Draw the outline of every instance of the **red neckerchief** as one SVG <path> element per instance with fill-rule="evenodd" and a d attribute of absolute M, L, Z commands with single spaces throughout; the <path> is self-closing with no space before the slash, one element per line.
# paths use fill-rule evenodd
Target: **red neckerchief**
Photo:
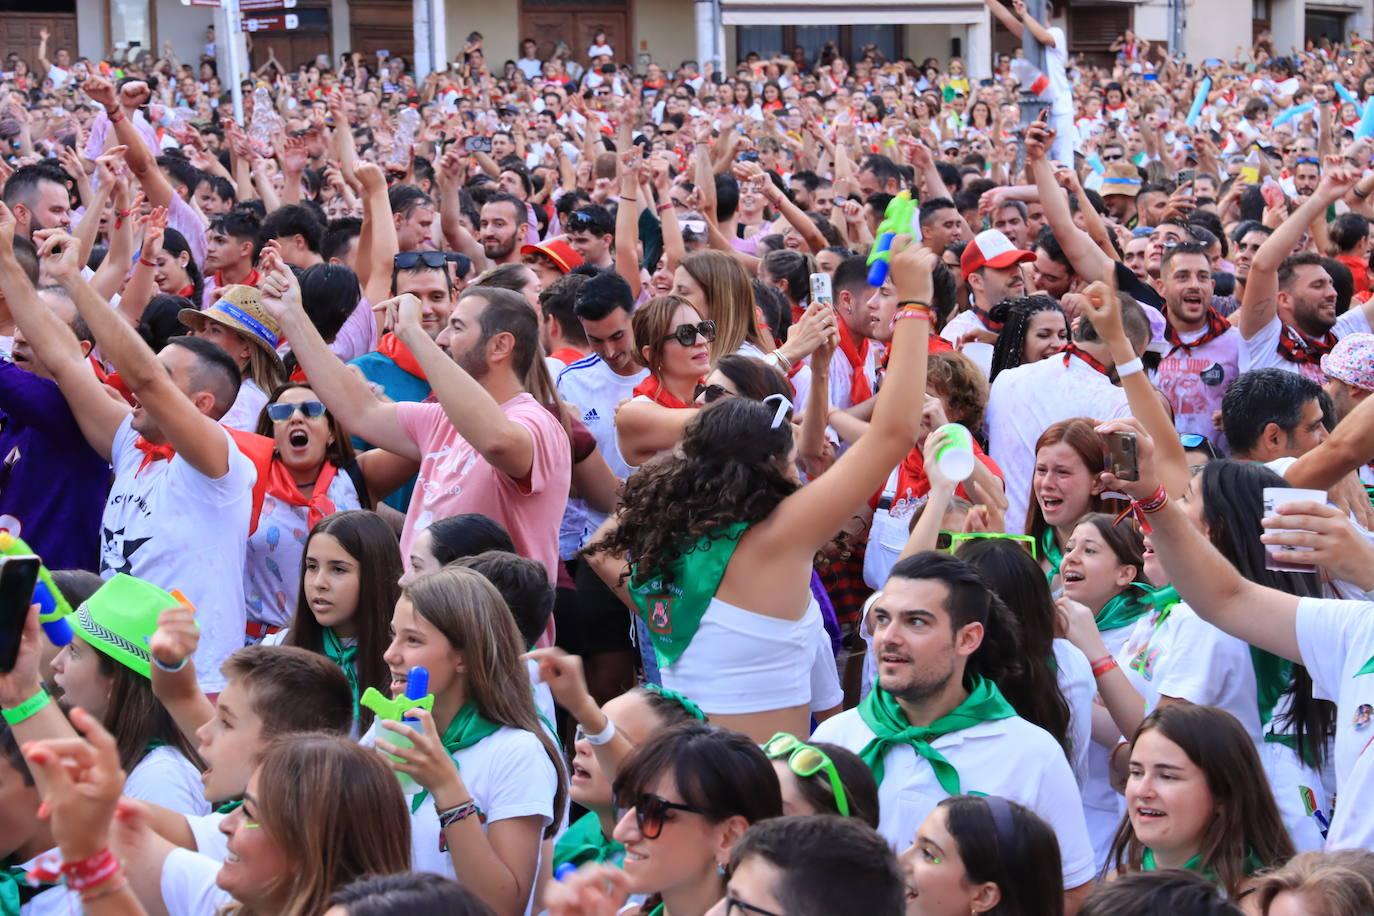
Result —
<path fill-rule="evenodd" d="M 388 332 L 380 339 L 377 350 L 380 354 L 389 358 L 402 370 L 418 378 L 427 381 L 426 375 L 413 354 L 394 333 Z"/>
<path fill-rule="evenodd" d="M 1184 342 L 1169 317 L 1165 309 L 1166 325 L 1165 337 L 1171 348 L 1165 358 L 1167 358 L 1180 349 L 1189 354 L 1191 350 L 1223 336 L 1233 326 L 1210 305 L 1206 309 L 1207 328 L 1201 337 L 1191 342 Z"/>
<path fill-rule="evenodd" d="M 1367 259 L 1348 254 L 1337 256 L 1336 260 L 1343 264 L 1351 270 L 1356 295 L 1368 292 L 1371 286 Z"/>
<path fill-rule="evenodd" d="M 655 403 L 670 408 L 691 408 L 695 405 L 682 401 L 672 394 L 663 386 L 660 379 L 656 376 L 651 374 L 632 390 L 635 396 L 643 395 Z"/>
<path fill-rule="evenodd" d="M 302 366 L 298 363 L 292 371 L 289 377 L 289 381 L 294 382 L 304 383 L 308 384 L 308 378 Z"/>
<path fill-rule="evenodd" d="M 972 310 L 976 318 L 978 319 L 985 329 L 996 333 L 1000 333 L 1004 326 L 1004 322 L 998 322 L 991 319 L 990 315 L 975 307 Z"/>
<path fill-rule="evenodd" d="M 260 281 L 260 275 L 258 270 L 254 267 L 249 273 L 239 284 L 256 287 Z M 216 288 L 221 288 L 226 285 L 221 272 L 217 271 L 213 276 L 214 283 Z"/>
<path fill-rule="evenodd" d="M 335 505 L 327 496 L 328 489 L 337 473 L 337 468 L 327 460 L 323 463 L 310 497 L 305 497 L 284 463 L 277 457 L 270 465 L 267 492 L 288 505 L 308 507 L 307 530 L 311 530 L 317 522 L 336 511 Z"/>
<path fill-rule="evenodd" d="M 1321 357 L 1330 351 L 1338 341 L 1335 335 L 1329 331 L 1321 338 L 1312 338 L 1292 326 L 1284 324 L 1278 340 L 1277 351 L 1281 357 L 1290 362 L 1308 365 L 1320 366 Z"/>
<path fill-rule="evenodd" d="M 859 405 L 873 396 L 872 387 L 865 373 L 865 369 L 871 340 L 863 336 L 856 344 L 853 333 L 845 322 L 841 320 L 836 323 L 839 333 L 839 350 L 847 360 L 852 370 L 852 374 L 850 390 L 851 406 Z"/>
<path fill-rule="evenodd" d="M 176 293 L 177 296 L 189 299 L 194 295 L 194 284 L 187 284 Z"/>
<path fill-rule="evenodd" d="M 929 479 L 924 470 L 924 459 L 920 448 L 912 448 L 898 469 L 894 502 L 898 500 L 919 500 L 926 496 L 930 489 Z M 1001 470 L 987 458 L 975 440 L 972 445 L 976 459 L 986 465 L 990 465 L 993 471 L 999 478 L 1003 476 Z M 960 484 L 956 490 L 957 495 L 965 499 L 971 499 L 970 494 L 965 491 L 964 485 Z"/>
<path fill-rule="evenodd" d="M 792 305 L 791 308 L 792 324 L 794 325 L 800 322 L 805 313 L 806 309 L 800 305 Z"/>
<path fill-rule="evenodd" d="M 135 474 L 136 477 L 149 465 L 160 460 L 170 461 L 175 456 L 175 450 L 170 444 L 156 444 L 139 435 L 134 442 L 135 447 L 143 453 L 143 458 Z"/>
<path fill-rule="evenodd" d="M 1065 346 L 1062 351 L 1065 368 L 1069 366 L 1072 357 L 1076 356 L 1093 369 L 1105 376 L 1109 375 L 1108 368 L 1089 354 L 1077 347 L 1071 340 Z"/>
<path fill-rule="evenodd" d="M 570 347 L 563 347 L 549 354 L 550 358 L 554 359 L 569 365 L 583 358 L 586 354 L 580 351 Z"/>

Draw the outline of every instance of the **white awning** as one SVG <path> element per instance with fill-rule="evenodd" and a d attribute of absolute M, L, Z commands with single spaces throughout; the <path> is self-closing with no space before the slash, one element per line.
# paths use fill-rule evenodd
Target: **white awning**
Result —
<path fill-rule="evenodd" d="M 983 2 L 961 2 L 913 3 L 909 0 L 862 0 L 857 3 L 847 0 L 722 0 L 721 9 L 723 25 L 777 25 L 783 23 L 791 25 L 876 25 L 899 24 L 930 25 L 984 23 L 989 15 Z"/>

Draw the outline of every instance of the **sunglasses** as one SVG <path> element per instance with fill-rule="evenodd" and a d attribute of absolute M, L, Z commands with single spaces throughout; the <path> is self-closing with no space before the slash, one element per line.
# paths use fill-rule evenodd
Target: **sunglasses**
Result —
<path fill-rule="evenodd" d="M 699 337 L 708 343 L 715 340 L 717 330 L 716 323 L 711 320 L 703 320 L 698 325 L 686 324 L 680 325 L 669 334 L 663 341 L 676 340 L 682 347 L 691 347 Z"/>
<path fill-rule="evenodd" d="M 674 803 L 654 794 L 645 793 L 634 798 L 627 804 L 617 803 L 617 816 L 622 816 L 627 809 L 634 809 L 637 827 L 643 838 L 651 840 L 656 839 L 661 835 L 668 811 L 675 810 L 698 814 L 706 814 L 700 809 L 692 806 Z"/>
<path fill-rule="evenodd" d="M 789 733 L 781 732 L 776 734 L 761 747 L 770 760 L 786 758 L 789 767 L 798 777 L 809 778 L 824 771 L 828 778 L 838 814 L 843 817 L 849 817 L 849 807 L 843 785 L 833 762 L 825 752 L 802 741 Z"/>
<path fill-rule="evenodd" d="M 731 392 L 727 391 L 724 387 L 718 384 L 709 384 L 699 383 L 695 386 L 694 393 L 694 400 L 699 400 L 706 404 L 710 404 L 727 397 L 731 396 Z"/>
<path fill-rule="evenodd" d="M 1034 537 L 1029 535 L 1019 535 L 996 532 L 954 532 L 945 530 L 938 532 L 936 542 L 936 549 L 956 553 L 960 545 L 970 541 L 991 539 L 1012 541 L 1027 551 L 1034 560 L 1037 556 L 1037 550 Z"/>
<path fill-rule="evenodd" d="M 578 230 L 587 229 L 593 229 L 597 228 L 598 222 L 596 216 L 583 210 L 579 210 L 573 212 L 568 219 L 569 228 Z M 608 234 L 611 230 L 607 229 Z"/>
<path fill-rule="evenodd" d="M 1124 160 L 1124 154 L 1119 154 L 1117 155 L 1104 155 L 1100 157 L 1103 162 L 1112 162 Z"/>
<path fill-rule="evenodd" d="M 298 411 L 307 419 L 315 419 L 325 415 L 326 407 L 321 401 L 305 401 L 290 403 L 276 403 L 268 405 L 266 409 L 269 418 L 275 422 L 286 422 Z"/>
<path fill-rule="evenodd" d="M 1188 450 L 1203 450 L 1213 459 L 1218 459 L 1219 456 L 1214 445 L 1207 437 L 1200 434 L 1182 433 L 1179 437 L 1181 445 Z"/>
<path fill-rule="evenodd" d="M 1312 156 L 1298 156 L 1295 160 L 1295 164 L 1305 164 L 1320 165 L 1320 162 L 1319 158 Z"/>
<path fill-rule="evenodd" d="M 448 253 L 436 251 L 411 251 L 396 253 L 393 260 L 394 267 L 403 270 L 410 270 L 421 264 L 430 269 L 445 269 L 448 262 L 455 261 L 462 256 L 458 253 Z"/>

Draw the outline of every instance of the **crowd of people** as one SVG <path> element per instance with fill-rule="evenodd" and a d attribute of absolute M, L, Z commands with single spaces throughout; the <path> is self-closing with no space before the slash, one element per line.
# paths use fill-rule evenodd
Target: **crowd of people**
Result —
<path fill-rule="evenodd" d="M 1337 916 L 1374 913 L 1374 754 L 1374 295 L 1374 45 L 1357 37 L 1283 50 L 1266 38 L 1228 60 L 1186 61 L 1127 32 L 1104 63 L 1071 57 L 1064 32 L 1015 1 L 986 0 L 991 15 L 1044 50 L 1043 71 L 1020 53 L 973 80 L 963 62 L 749 50 L 735 68 L 630 64 L 606 39 L 542 60 L 532 39 L 509 61 L 474 32 L 450 68 L 417 79 L 400 56 L 350 54 L 286 69 L 273 54 L 243 85 L 241 121 L 208 53 L 77 58 L 42 35 L 37 70 L 15 57 L 0 71 L 0 526 L 38 553 L 71 609 L 69 642 L 14 605 L 15 664 L 0 676 L 0 822 L 8 826 L 0 913 L 663 916 L 1246 914 Z"/>

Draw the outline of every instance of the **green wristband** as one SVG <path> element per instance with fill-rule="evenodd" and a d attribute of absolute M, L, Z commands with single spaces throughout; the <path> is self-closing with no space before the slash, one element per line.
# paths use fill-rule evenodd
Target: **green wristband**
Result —
<path fill-rule="evenodd" d="M 31 718 L 44 708 L 51 702 L 51 698 L 41 686 L 38 693 L 11 709 L 0 710 L 0 714 L 8 724 L 12 726 L 17 725 Z"/>

